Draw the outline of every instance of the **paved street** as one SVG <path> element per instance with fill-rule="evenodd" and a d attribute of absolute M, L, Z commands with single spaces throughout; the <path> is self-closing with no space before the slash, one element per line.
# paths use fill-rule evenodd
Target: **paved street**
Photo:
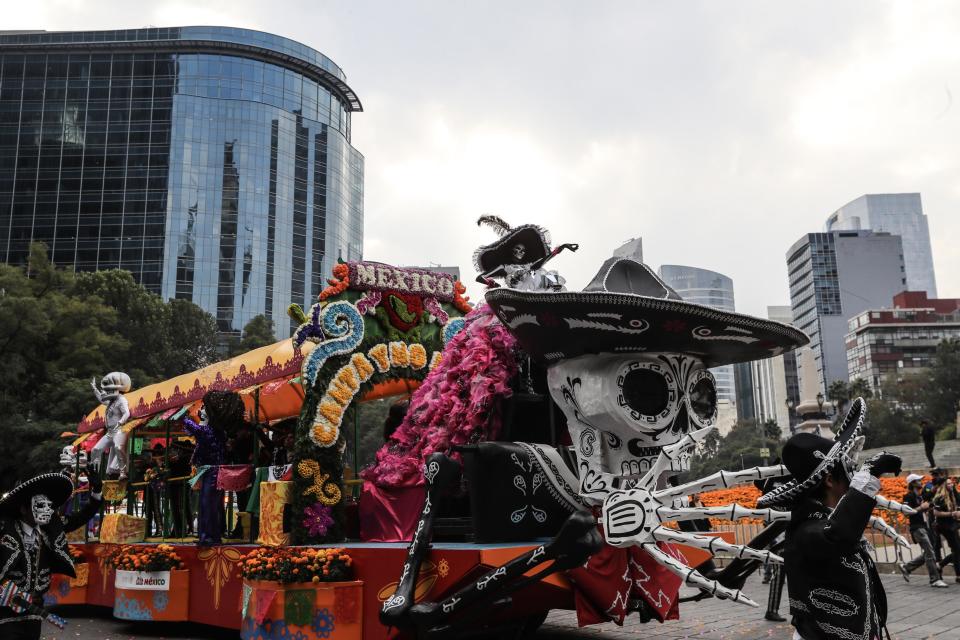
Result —
<path fill-rule="evenodd" d="M 574 612 L 562 611 L 553 613 L 536 636 L 539 640 L 572 640 L 578 638 L 647 638 L 657 640 L 790 640 L 793 629 L 786 623 L 775 624 L 763 621 L 763 611 L 714 600 L 681 605 L 681 620 L 661 624 L 641 624 L 633 616 L 622 628 L 611 624 L 577 629 Z M 956 638 L 960 624 L 960 585 L 952 583 L 950 589 L 930 589 L 924 575 L 916 575 L 909 585 L 898 576 L 887 575 L 883 577 L 891 609 L 889 627 L 894 640 L 945 640 Z M 109 609 L 86 607 L 62 607 L 59 611 L 70 618 L 70 625 L 61 633 L 46 625 L 43 638 L 53 640 L 125 640 L 135 638 L 194 640 L 216 640 L 237 637 L 237 633 L 199 625 L 148 623 L 127 623 L 111 619 Z M 746 593 L 755 600 L 765 604 L 767 589 L 755 575 L 747 584 Z M 787 598 L 783 597 L 781 613 L 787 615 Z"/>

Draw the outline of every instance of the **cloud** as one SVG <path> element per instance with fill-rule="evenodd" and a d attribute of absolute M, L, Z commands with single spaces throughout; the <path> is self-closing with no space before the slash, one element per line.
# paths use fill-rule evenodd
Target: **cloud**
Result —
<path fill-rule="evenodd" d="M 572 286 L 582 286 L 617 244 L 640 234 L 649 263 L 689 264 L 717 270 L 734 278 L 738 309 L 763 315 L 766 305 L 789 302 L 784 253 L 803 233 L 820 230 L 829 213 L 862 193 L 920 191 L 928 214 L 941 296 L 960 296 L 960 193 L 955 143 L 960 133 L 960 113 L 952 98 L 960 93 L 960 8 L 949 2 L 676 3 L 476 2 L 220 2 L 83 2 L 75 1 L 19 3 L 4 16 L 9 26 L 57 29 L 162 26 L 203 22 L 255 28 L 297 39 L 327 54 L 345 69 L 366 110 L 353 116 L 353 143 L 366 157 L 365 209 L 367 258 L 405 264 L 459 264 L 469 281 L 473 248 L 492 239 L 474 220 L 483 213 L 497 213 L 513 223 L 536 222 L 549 227 L 556 241 L 580 242 L 582 250 L 555 261 Z"/>

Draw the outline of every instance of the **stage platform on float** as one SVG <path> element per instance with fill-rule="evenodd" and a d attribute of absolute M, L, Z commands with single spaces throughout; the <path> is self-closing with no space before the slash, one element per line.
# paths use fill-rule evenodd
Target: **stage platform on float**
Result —
<path fill-rule="evenodd" d="M 242 580 L 239 567 L 242 557 L 259 545 L 225 543 L 219 546 L 201 547 L 194 541 L 157 540 L 134 545 L 172 544 L 189 571 L 189 621 L 233 629 L 241 627 Z M 490 544 L 446 542 L 434 543 L 422 566 L 416 589 L 416 598 L 436 600 L 477 578 L 487 569 L 497 567 L 539 545 L 541 541 L 525 543 Z M 363 582 L 362 614 L 364 637 L 384 639 L 386 632 L 380 625 L 378 615 L 383 602 L 394 592 L 407 553 L 408 542 L 380 543 L 344 542 L 330 547 L 344 548 L 352 556 L 356 579 Z M 575 603 L 569 581 L 561 575 L 555 575 L 530 587 L 516 598 L 510 610 L 511 618 L 552 609 L 572 609 Z M 86 601 L 90 605 L 114 607 L 114 571 L 107 566 L 107 555 L 119 545 L 89 542 L 75 544 L 84 550 L 89 568 Z"/>

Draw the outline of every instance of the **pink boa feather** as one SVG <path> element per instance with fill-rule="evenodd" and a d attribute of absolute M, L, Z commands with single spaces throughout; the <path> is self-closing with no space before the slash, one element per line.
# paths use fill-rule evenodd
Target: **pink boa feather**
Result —
<path fill-rule="evenodd" d="M 376 454 L 376 462 L 361 473 L 362 478 L 383 487 L 423 485 L 423 468 L 426 457 L 435 452 L 448 452 L 451 446 L 496 439 L 502 426 L 500 411 L 501 401 L 512 394 L 509 383 L 518 370 L 516 341 L 493 314 L 487 305 L 481 304 L 467 315 L 465 327 L 445 347 L 440 365 L 430 373 L 412 397 L 409 409 L 404 420 L 388 441 Z"/>

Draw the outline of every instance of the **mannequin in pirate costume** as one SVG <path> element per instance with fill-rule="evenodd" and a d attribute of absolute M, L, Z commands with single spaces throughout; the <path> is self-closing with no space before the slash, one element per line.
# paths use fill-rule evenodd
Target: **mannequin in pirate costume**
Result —
<path fill-rule="evenodd" d="M 21 593 L 30 594 L 33 605 L 39 606 L 49 586 L 52 574 L 61 574 L 76 577 L 67 545 L 66 533 L 86 524 L 100 508 L 102 484 L 96 474 L 90 474 L 90 499 L 84 508 L 68 516 L 61 515 L 58 510 L 71 496 L 74 486 L 68 477 L 59 473 L 49 473 L 38 476 L 19 485 L 0 499 L 0 586 L 11 581 Z M 0 636 L 7 640 L 40 638 L 42 616 L 36 612 L 17 612 L 7 607 L 0 607 Z"/>
<path fill-rule="evenodd" d="M 758 499 L 758 507 L 790 508 L 791 512 L 783 553 L 795 640 L 880 640 L 884 635 L 887 611 L 886 596 L 875 566 L 868 552 L 863 533 L 870 520 L 880 486 L 879 477 L 885 473 L 899 474 L 901 463 L 899 456 L 883 452 L 866 461 L 857 469 L 856 459 L 864 443 L 861 432 L 865 417 L 865 402 L 860 397 L 853 402 L 835 441 L 809 433 L 799 433 L 791 437 L 783 447 L 782 458 L 793 479 Z"/>

